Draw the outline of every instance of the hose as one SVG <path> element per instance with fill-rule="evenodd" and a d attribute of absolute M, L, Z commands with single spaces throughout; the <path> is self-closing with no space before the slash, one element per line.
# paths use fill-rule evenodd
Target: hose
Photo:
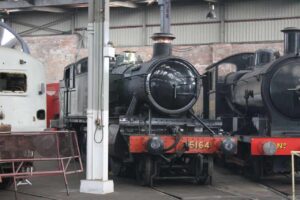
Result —
<path fill-rule="evenodd" d="M 166 152 L 176 147 L 181 139 L 182 138 L 182 134 L 179 132 L 178 131 L 175 138 L 175 142 L 171 145 L 163 150 L 165 152 Z"/>

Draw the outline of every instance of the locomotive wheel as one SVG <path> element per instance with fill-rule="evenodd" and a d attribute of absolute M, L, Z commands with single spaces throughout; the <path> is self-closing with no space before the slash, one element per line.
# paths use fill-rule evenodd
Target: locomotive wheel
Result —
<path fill-rule="evenodd" d="M 196 180 L 196 184 L 202 185 L 206 184 L 206 183 L 208 179 L 208 175 L 205 175 L 201 177 L 197 177 Z"/>
<path fill-rule="evenodd" d="M 261 178 L 263 173 L 262 174 L 263 165 L 262 167 L 262 162 L 260 158 L 254 158 L 252 161 L 252 163 L 253 175 L 251 176 L 254 181 L 260 181 Z"/>
<path fill-rule="evenodd" d="M 248 166 L 246 168 L 246 173 L 245 175 L 249 178 L 254 181 L 260 181 L 260 178 L 261 180 L 263 174 L 262 172 L 263 168 L 261 159 L 259 158 L 252 158 L 249 162 Z"/>
<path fill-rule="evenodd" d="M 122 164 L 118 159 L 111 157 L 110 160 L 110 169 L 114 176 L 119 176 L 121 174 Z"/>
<path fill-rule="evenodd" d="M 203 185 L 207 183 L 208 180 L 210 185 L 211 183 L 212 185 L 213 171 L 213 159 L 210 155 L 207 159 L 207 164 L 205 164 L 202 166 L 203 170 L 202 174 L 196 178 L 196 183 L 200 185 Z M 199 165 L 198 167 L 200 167 Z"/>
<path fill-rule="evenodd" d="M 136 178 L 139 184 L 143 186 L 152 186 L 152 177 L 154 173 L 154 165 L 153 161 L 150 156 L 145 156 L 145 157 L 140 159 L 136 167 Z"/>
<path fill-rule="evenodd" d="M 6 189 L 10 187 L 12 185 L 13 181 L 13 179 L 11 178 L 3 178 L 1 183 L 0 184 L 0 190 Z"/>

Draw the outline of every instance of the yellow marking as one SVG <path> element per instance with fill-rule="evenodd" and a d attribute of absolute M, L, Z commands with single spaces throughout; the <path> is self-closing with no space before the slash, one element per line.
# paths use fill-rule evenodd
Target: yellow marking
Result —
<path fill-rule="evenodd" d="M 212 146 L 211 142 L 197 141 L 190 141 L 188 144 L 190 149 L 210 149 Z"/>
<path fill-rule="evenodd" d="M 278 143 L 276 144 L 277 148 L 278 149 L 286 149 L 287 145 L 287 143 Z"/>

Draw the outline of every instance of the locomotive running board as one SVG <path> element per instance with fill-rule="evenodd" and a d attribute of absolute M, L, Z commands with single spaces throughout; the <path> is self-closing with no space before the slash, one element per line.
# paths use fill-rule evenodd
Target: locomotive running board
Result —
<path fill-rule="evenodd" d="M 200 126 L 203 127 L 200 123 L 193 119 L 183 118 L 176 119 L 164 118 L 152 118 L 151 121 L 151 125 L 154 126 L 166 126 L 170 125 L 174 126 L 183 125 L 190 127 Z M 149 124 L 149 121 L 147 120 L 143 120 L 140 118 L 136 117 L 132 117 L 120 116 L 119 123 L 120 125 L 127 126 L 144 126 Z M 203 121 L 207 127 L 208 126 L 214 128 L 218 128 L 222 126 L 222 122 L 219 120 L 203 120 Z"/>

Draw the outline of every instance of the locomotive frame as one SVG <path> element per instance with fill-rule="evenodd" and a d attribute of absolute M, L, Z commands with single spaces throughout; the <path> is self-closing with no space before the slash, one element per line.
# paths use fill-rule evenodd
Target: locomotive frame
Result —
<path fill-rule="evenodd" d="M 193 114 L 192 107 L 199 95 L 200 77 L 194 67 L 185 60 L 171 55 L 171 44 L 157 42 L 154 46 L 154 56 L 149 62 L 132 64 L 126 63 L 116 65 L 111 62 L 110 77 L 110 129 L 109 144 L 110 166 L 114 174 L 118 175 L 134 171 L 138 182 L 142 185 L 152 185 L 154 180 L 169 179 L 185 179 L 192 180 L 198 183 L 204 183 L 208 180 L 212 181 L 213 157 L 220 149 L 223 144 L 224 138 L 218 134 L 221 124 L 219 120 L 203 120 Z M 60 92 L 61 128 L 77 130 L 81 151 L 85 148 L 86 120 L 86 114 L 87 68 L 82 71 L 82 67 L 87 67 L 87 59 L 83 58 L 76 63 L 68 65 L 65 69 L 64 79 L 60 83 Z M 178 101 L 182 99 L 176 96 L 183 95 L 184 104 L 177 108 L 163 108 L 154 99 L 149 97 L 150 90 L 154 90 L 150 84 L 151 79 L 156 81 L 165 80 L 158 76 L 168 74 L 175 75 L 174 79 L 192 80 L 189 76 L 178 76 L 185 70 L 196 75 L 195 79 L 197 83 L 188 87 L 184 83 L 175 88 L 171 86 L 171 91 L 166 90 L 164 95 L 171 92 L 171 96 L 165 96 Z M 170 40 L 168 34 L 158 34 L 154 36 L 159 42 L 163 37 L 163 41 Z M 177 64 L 177 69 L 167 65 L 173 62 Z M 166 105 L 171 106 L 177 106 L 174 102 Z M 189 95 L 191 99 L 187 102 L 184 101 Z M 154 73 L 158 73 L 155 79 L 152 79 Z M 189 94 L 189 90 L 195 92 Z"/>

